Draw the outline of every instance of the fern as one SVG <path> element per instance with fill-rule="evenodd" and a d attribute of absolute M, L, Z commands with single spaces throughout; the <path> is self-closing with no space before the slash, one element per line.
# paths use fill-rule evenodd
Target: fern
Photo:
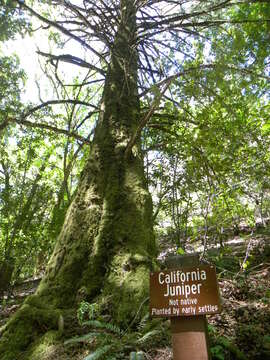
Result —
<path fill-rule="evenodd" d="M 138 325 L 138 329 L 142 329 L 141 330 L 145 327 L 149 320 L 149 313 L 147 313 L 141 320 L 139 324 Z"/>
<path fill-rule="evenodd" d="M 97 329 L 104 329 L 110 331 L 110 332 L 118 335 L 121 336 L 123 332 L 122 331 L 119 327 L 113 324 L 109 323 L 102 322 L 97 320 L 88 320 L 90 321 L 83 322 L 82 326 L 83 325 L 87 325 Z"/>
<path fill-rule="evenodd" d="M 114 346 L 110 345 L 106 345 L 102 347 L 99 347 L 97 350 L 86 357 L 85 356 L 84 360 L 97 360 L 102 359 L 104 360 L 104 358 L 103 356 L 109 352 L 112 348 Z"/>
<path fill-rule="evenodd" d="M 148 314 L 141 321 L 138 327 L 139 332 L 129 332 L 127 328 L 126 331 L 122 331 L 117 325 L 111 323 L 103 322 L 102 320 L 90 319 L 80 324 L 82 325 L 91 327 L 94 330 L 87 334 L 67 340 L 64 344 L 69 344 L 81 342 L 86 342 L 94 338 L 95 340 L 95 351 L 91 352 L 84 360 L 114 360 L 124 358 L 129 352 L 129 359 L 141 360 L 145 358 L 143 351 L 133 351 L 138 348 L 148 346 L 154 336 L 159 335 L 162 331 L 160 322 L 157 323 L 152 321 L 150 323 Z"/>
<path fill-rule="evenodd" d="M 64 344 L 64 345 L 76 343 L 80 342 L 84 342 L 91 339 L 92 338 L 100 335 L 100 333 L 96 332 L 92 332 L 90 333 L 89 333 L 79 337 L 74 337 L 65 341 Z"/>
<path fill-rule="evenodd" d="M 153 336 L 160 334 L 160 330 L 159 329 L 155 329 L 153 330 L 152 330 L 146 333 L 140 338 L 137 341 L 138 344 L 145 344 L 148 340 L 152 339 Z"/>

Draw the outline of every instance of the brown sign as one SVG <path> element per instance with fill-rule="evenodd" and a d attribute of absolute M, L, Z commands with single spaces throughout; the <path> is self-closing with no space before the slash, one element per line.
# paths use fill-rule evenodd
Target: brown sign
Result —
<path fill-rule="evenodd" d="M 200 265 L 192 267 L 184 267 L 180 269 L 174 269 L 152 273 L 150 275 L 150 316 L 155 317 L 190 316 L 212 314 L 220 312 L 221 308 L 215 267 L 207 265 Z"/>

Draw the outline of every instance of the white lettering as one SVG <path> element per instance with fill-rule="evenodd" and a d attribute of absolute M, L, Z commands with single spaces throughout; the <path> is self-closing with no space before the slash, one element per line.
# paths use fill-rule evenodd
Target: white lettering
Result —
<path fill-rule="evenodd" d="M 166 294 L 164 294 L 165 297 L 169 296 L 170 293 L 169 288 L 169 284 L 167 284 L 167 290 Z"/>
<path fill-rule="evenodd" d="M 201 270 L 201 278 L 202 280 L 206 280 L 207 276 L 206 278 L 206 271 L 205 270 Z"/>
<path fill-rule="evenodd" d="M 169 299 L 169 305 L 174 306 L 178 306 L 179 304 L 179 303 L 178 299 Z"/>
<path fill-rule="evenodd" d="M 164 281 L 161 277 L 165 275 L 163 274 L 165 273 L 161 272 L 159 274 L 159 283 L 162 284 L 164 283 Z"/>

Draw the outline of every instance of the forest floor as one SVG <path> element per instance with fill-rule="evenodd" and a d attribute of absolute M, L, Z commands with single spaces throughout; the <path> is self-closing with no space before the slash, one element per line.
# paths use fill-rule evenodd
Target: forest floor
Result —
<path fill-rule="evenodd" d="M 260 234 L 249 234 L 242 237 L 235 238 L 235 240 L 241 239 L 244 241 L 235 241 L 235 245 L 228 246 L 215 257 L 209 256 L 216 265 L 218 273 L 220 291 L 223 302 L 222 307 L 222 313 L 209 317 L 208 322 L 210 325 L 210 332 L 215 345 L 212 349 L 213 355 L 216 354 L 216 359 L 229 358 L 238 358 L 260 360 L 270 360 L 270 237 L 268 233 Z M 239 350 L 245 355 L 241 357 L 237 350 Z"/>
<path fill-rule="evenodd" d="M 270 360 L 270 229 L 262 229 L 256 232 L 245 232 L 237 236 L 228 237 L 224 242 L 224 247 L 216 243 L 207 249 L 205 259 L 216 266 L 222 304 L 222 314 L 207 316 L 209 327 L 211 351 L 213 360 L 236 360 L 240 359 L 259 360 Z M 155 360 L 173 360 L 170 346 L 166 348 L 156 349 L 155 355 L 148 358 Z M 199 242 L 190 245 L 190 250 L 202 251 L 203 245 Z M 166 248 L 161 255 L 162 259 L 166 253 Z"/>
<path fill-rule="evenodd" d="M 222 313 L 208 317 L 212 359 L 223 360 L 243 359 L 256 360 L 270 360 L 270 232 L 265 230 L 260 233 L 247 233 L 228 239 L 222 248 L 213 247 L 207 251 L 206 260 L 216 265 L 219 284 L 222 301 Z M 40 280 L 38 278 L 28 280 L 12 287 L 10 293 L 5 295 L 0 301 L 0 328 L 18 308 L 26 297 L 34 292 Z M 172 350 L 170 346 L 169 319 L 157 322 L 163 335 L 155 337 L 158 331 L 153 332 L 150 345 L 143 349 L 146 360 L 172 360 Z M 64 360 L 75 359 L 82 360 L 89 352 L 87 342 L 75 346 L 67 352 L 59 348 L 52 358 Z M 106 355 L 100 359 L 106 359 Z"/>

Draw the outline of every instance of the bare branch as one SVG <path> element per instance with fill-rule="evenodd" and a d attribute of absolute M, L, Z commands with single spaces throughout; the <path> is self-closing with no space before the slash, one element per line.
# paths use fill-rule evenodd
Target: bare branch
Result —
<path fill-rule="evenodd" d="M 105 71 L 85 61 L 80 58 L 69 54 L 55 55 L 43 52 L 39 50 L 37 53 L 38 54 L 56 61 L 61 61 L 77 65 L 78 66 L 90 69 L 95 71 L 103 75 L 104 76 L 105 75 Z"/>
<path fill-rule="evenodd" d="M 65 135 L 69 137 L 71 137 L 80 141 L 83 143 L 87 144 L 91 144 L 90 140 L 85 138 L 74 132 L 70 132 L 70 131 L 64 129 L 60 129 L 54 126 L 46 124 L 40 123 L 36 123 L 26 120 L 22 118 L 18 119 L 14 118 L 8 118 L 6 121 L 7 125 L 10 123 L 15 123 L 19 125 L 22 125 L 33 128 L 37 128 L 51 131 L 57 133 Z"/>
<path fill-rule="evenodd" d="M 56 21 L 52 21 L 52 20 L 46 18 L 38 13 L 33 9 L 27 5 L 19 0 L 15 0 L 18 4 L 24 8 L 41 21 L 53 27 L 65 35 L 81 44 L 84 47 L 100 58 L 104 61 L 107 62 L 103 55 L 92 47 L 85 41 L 83 40 L 78 36 L 72 33 L 72 30 L 67 29 Z"/>
<path fill-rule="evenodd" d="M 35 112 L 45 107 L 52 105 L 65 104 L 69 104 L 82 105 L 95 108 L 96 109 L 98 109 L 99 108 L 94 105 L 90 104 L 87 102 L 82 101 L 73 99 L 67 99 L 63 100 L 53 100 L 47 101 L 43 103 L 32 108 L 25 113 L 23 113 L 22 118 L 24 119 L 31 115 Z"/>
<path fill-rule="evenodd" d="M 173 77 L 169 79 L 168 80 L 163 89 L 157 97 L 155 98 L 149 111 L 146 115 L 141 121 L 139 125 L 131 139 L 128 144 L 125 153 L 125 154 L 126 159 L 129 155 L 131 151 L 133 146 L 135 145 L 136 141 L 140 135 L 142 130 L 150 119 L 158 106 L 163 96 L 169 87 L 171 83 L 174 78 Z"/>
<path fill-rule="evenodd" d="M 216 63 L 213 63 L 209 64 L 203 64 L 196 67 L 191 67 L 170 76 L 169 76 L 145 90 L 141 93 L 139 95 L 140 98 L 144 96 L 148 93 L 152 91 L 153 88 L 158 86 L 159 87 L 161 86 L 168 81 L 172 79 L 176 79 L 181 76 L 183 76 L 189 73 L 201 70 L 211 69 L 219 67 L 220 65 Z M 240 68 L 236 66 L 230 65 L 224 65 L 223 63 L 223 67 L 232 71 L 241 73 L 247 75 L 247 74 L 270 81 L 270 77 L 263 74 L 259 74 L 259 73 L 248 68 Z"/>

